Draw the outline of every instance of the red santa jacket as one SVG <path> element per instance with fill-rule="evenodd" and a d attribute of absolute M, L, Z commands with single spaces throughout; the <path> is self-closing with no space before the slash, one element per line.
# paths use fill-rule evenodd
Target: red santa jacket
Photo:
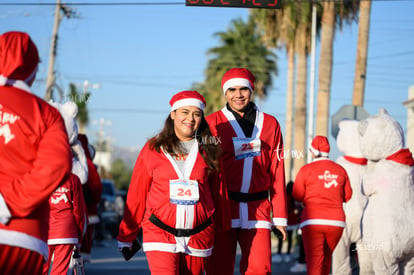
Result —
<path fill-rule="evenodd" d="M 240 126 L 231 112 L 225 108 L 206 117 L 208 123 L 213 134 L 221 145 L 223 151 L 222 160 L 224 168 L 224 174 L 223 178 L 229 192 L 243 198 L 255 197 L 264 194 L 265 199 L 248 201 L 247 203 L 230 200 L 232 217 L 232 228 L 269 228 L 273 225 L 287 226 L 287 211 L 284 167 L 284 162 L 282 158 L 283 142 L 280 126 L 277 119 L 256 109 L 256 120 L 251 140 L 244 140 L 245 136 Z M 245 156 L 241 158 L 237 159 L 240 154 Z"/>
<path fill-rule="evenodd" d="M 79 134 L 78 139 L 81 143 L 85 153 L 87 159 L 88 173 L 88 181 L 82 185 L 86 206 L 88 217 L 88 224 L 96 224 L 99 222 L 98 211 L 98 205 L 101 199 L 102 193 L 102 183 L 100 177 L 94 164 L 93 165 L 93 160 L 91 155 L 89 151 L 88 144 L 89 144 L 87 136 L 83 134 Z"/>
<path fill-rule="evenodd" d="M 348 201 L 352 195 L 352 191 L 349 179 L 346 171 L 343 167 L 327 158 L 321 157 L 308 164 L 303 166 L 299 171 L 294 182 L 292 195 L 298 202 L 303 202 L 304 206 L 301 218 L 301 227 L 313 224 L 345 227 L 345 215 L 343 209 L 343 203 Z"/>
<path fill-rule="evenodd" d="M 5 205 L 11 213 L 11 219 L 5 224 L 0 223 L 0 244 L 23 247 L 41 253 L 46 259 L 48 252 L 47 242 L 48 224 L 48 199 L 52 193 L 70 174 L 72 161 L 72 156 L 64 123 L 59 111 L 40 98 L 26 91 L 7 86 L 0 86 L 0 196 L 4 197 Z M 5 209 L 0 202 L 0 214 Z"/>
<path fill-rule="evenodd" d="M 131 244 L 136 238 L 139 232 L 143 229 L 143 247 L 144 251 L 154 250 L 175 253 L 181 252 L 200 257 L 207 257 L 212 253 L 214 230 L 230 230 L 230 217 L 225 215 L 229 212 L 226 191 L 220 183 L 217 172 L 208 172 L 208 166 L 198 151 L 198 143 L 194 144 L 186 160 L 185 172 L 182 173 L 170 155 L 164 151 L 158 152 L 150 149 L 148 142 L 142 149 L 136 161 L 128 192 L 124 215 L 119 230 L 118 241 Z M 198 191 L 188 190 L 192 194 L 197 193 L 196 204 L 177 204 L 174 200 L 175 196 L 170 194 L 174 184 L 185 180 L 196 181 Z M 186 237 L 173 235 L 170 231 L 166 231 L 165 227 L 173 230 L 186 231 L 195 230 L 199 231 Z"/>
<path fill-rule="evenodd" d="M 86 217 L 86 210 L 81 183 L 79 179 L 75 174 L 71 174 L 70 178 L 66 181 L 54 191 L 49 200 L 50 209 L 48 243 L 49 245 L 64 244 L 80 244 L 86 229 L 87 222 Z"/>

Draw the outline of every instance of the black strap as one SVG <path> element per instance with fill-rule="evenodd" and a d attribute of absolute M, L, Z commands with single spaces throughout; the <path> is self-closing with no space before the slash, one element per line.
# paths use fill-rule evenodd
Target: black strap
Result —
<path fill-rule="evenodd" d="M 238 192 L 228 191 L 228 195 L 229 199 L 239 202 L 245 202 L 256 201 L 266 199 L 268 198 L 268 191 L 264 191 L 255 193 L 244 193 Z"/>
<path fill-rule="evenodd" d="M 149 219 L 153 224 L 166 231 L 176 236 L 177 237 L 188 237 L 192 235 L 196 234 L 202 231 L 212 224 L 212 220 L 211 217 L 209 218 L 204 222 L 198 226 L 192 229 L 179 229 L 173 228 L 167 225 L 163 222 L 157 217 L 153 214 L 152 213 Z"/>

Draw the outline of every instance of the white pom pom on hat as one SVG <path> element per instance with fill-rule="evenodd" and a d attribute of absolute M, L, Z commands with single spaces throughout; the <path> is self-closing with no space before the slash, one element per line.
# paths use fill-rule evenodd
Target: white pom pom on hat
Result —
<path fill-rule="evenodd" d="M 171 106 L 171 111 L 173 111 L 179 108 L 186 106 L 193 106 L 197 107 L 202 110 L 203 112 L 206 105 L 206 101 L 205 99 L 199 92 L 195 91 L 181 91 L 173 96 L 169 102 Z"/>
<path fill-rule="evenodd" d="M 241 86 L 248 87 L 252 93 L 254 89 L 255 76 L 247 69 L 243 68 L 233 68 L 229 70 L 223 75 L 221 83 L 224 95 L 229 88 L 236 86 Z"/>
<path fill-rule="evenodd" d="M 312 153 L 313 153 L 317 156 L 328 157 L 330 151 L 330 147 L 328 139 L 324 136 L 315 136 L 311 143 L 310 149 Z"/>

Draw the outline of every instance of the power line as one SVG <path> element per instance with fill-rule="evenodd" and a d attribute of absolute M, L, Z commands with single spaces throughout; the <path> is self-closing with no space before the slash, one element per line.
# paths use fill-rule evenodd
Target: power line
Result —
<path fill-rule="evenodd" d="M 88 2 L 74 2 L 72 3 L 65 3 L 68 7 L 69 5 L 84 6 L 150 6 L 171 5 L 182 5 L 186 2 L 98 2 L 94 3 Z M 35 3 L 13 2 L 7 2 L 5 3 L 0 3 L 1 6 L 7 6 L 5 5 L 14 6 L 53 6 L 57 3 Z M 360 1 L 383 2 L 413 2 L 413 0 L 359 0 Z M 286 2 L 307 3 L 311 3 L 315 0 L 284 0 L 285 4 Z M 340 3 L 345 1 L 342 0 L 319 0 L 316 2 L 336 2 Z M 357 0 L 351 0 L 356 2 Z"/>

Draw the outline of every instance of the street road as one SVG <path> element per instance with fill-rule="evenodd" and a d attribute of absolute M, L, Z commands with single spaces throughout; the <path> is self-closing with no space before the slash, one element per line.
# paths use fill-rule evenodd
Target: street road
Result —
<path fill-rule="evenodd" d="M 105 242 L 106 246 L 98 245 L 93 246 L 92 251 L 91 263 L 85 263 L 85 271 L 86 275 L 124 275 L 141 274 L 143 275 L 150 274 L 145 255 L 141 249 L 130 261 L 126 262 L 118 250 L 116 240 L 106 240 Z M 300 273 L 293 273 L 289 272 L 289 268 L 294 264 L 293 260 L 291 263 L 272 263 L 272 274 L 285 275 L 291 274 L 306 275 L 306 272 Z M 237 261 L 235 274 L 240 274 L 238 268 L 238 263 Z M 297 257 L 296 252 L 291 256 Z M 238 262 L 240 257 L 238 253 Z"/>

